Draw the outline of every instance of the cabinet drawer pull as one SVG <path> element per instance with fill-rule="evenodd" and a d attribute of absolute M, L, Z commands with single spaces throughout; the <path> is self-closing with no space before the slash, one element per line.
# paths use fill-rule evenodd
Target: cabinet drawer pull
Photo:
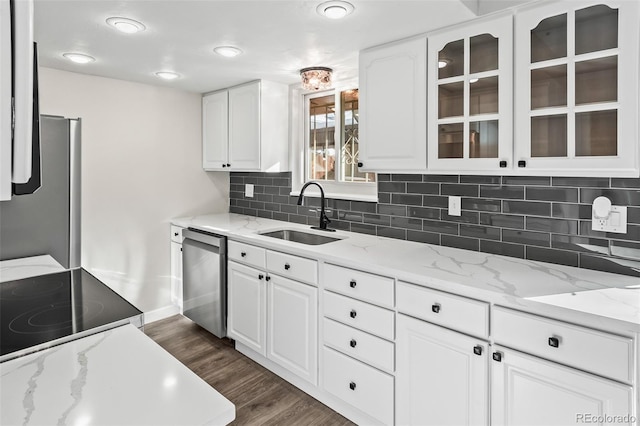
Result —
<path fill-rule="evenodd" d="M 363 167 L 363 163 L 362 162 L 358 162 L 357 165 L 359 167 Z"/>
<path fill-rule="evenodd" d="M 499 362 L 501 362 L 502 358 L 502 353 L 498 352 L 494 352 L 492 355 L 493 360 Z"/>
<path fill-rule="evenodd" d="M 231 167 L 231 164 L 227 163 L 226 165 L 227 167 Z"/>
<path fill-rule="evenodd" d="M 434 304 L 433 304 L 431 308 L 432 312 L 436 313 L 436 314 L 440 312 L 441 306 L 440 304 L 436 303 Z"/>
<path fill-rule="evenodd" d="M 179 236 L 179 233 L 178 232 L 174 232 L 174 236 L 177 236 L 175 237 Z"/>
<path fill-rule="evenodd" d="M 258 276 L 259 280 L 261 280 L 265 277 L 264 276 L 263 274 L 259 274 Z"/>
<path fill-rule="evenodd" d="M 352 318 L 356 318 L 357 314 L 358 313 L 354 310 L 351 310 L 350 313 L 350 317 Z"/>
<path fill-rule="evenodd" d="M 243 251 L 242 253 L 241 251 L 241 257 L 246 257 L 247 253 Z"/>
<path fill-rule="evenodd" d="M 548 345 L 555 348 L 558 348 L 559 346 L 560 341 L 558 337 L 553 336 L 548 338 Z"/>
<path fill-rule="evenodd" d="M 482 355 L 483 347 L 479 345 L 478 345 L 473 348 L 474 355 L 475 354 L 480 356 Z"/>
<path fill-rule="evenodd" d="M 518 167 L 522 168 L 526 167 L 526 161 L 524 160 L 519 160 L 517 164 L 518 166 Z"/>
<path fill-rule="evenodd" d="M 350 344 L 351 347 L 354 348 L 356 347 L 357 343 L 355 339 L 351 339 Z"/>
<path fill-rule="evenodd" d="M 356 389 L 356 385 L 355 382 L 351 382 L 349 383 L 349 387 L 351 390 L 355 390 Z"/>
<path fill-rule="evenodd" d="M 506 168 L 507 166 L 507 161 L 503 160 L 499 161 L 499 167 L 502 168 Z"/>
<path fill-rule="evenodd" d="M 291 267 L 289 263 L 285 263 L 284 268 L 285 270 L 289 270 Z"/>
<path fill-rule="evenodd" d="M 357 284 L 355 280 L 351 280 L 349 284 L 351 288 L 355 288 Z"/>
<path fill-rule="evenodd" d="M 271 277 L 267 275 L 266 278 L 265 276 L 266 281 L 270 281 L 271 279 Z"/>
<path fill-rule="evenodd" d="M 223 169 L 224 168 L 228 166 L 226 164 L 222 164 Z"/>

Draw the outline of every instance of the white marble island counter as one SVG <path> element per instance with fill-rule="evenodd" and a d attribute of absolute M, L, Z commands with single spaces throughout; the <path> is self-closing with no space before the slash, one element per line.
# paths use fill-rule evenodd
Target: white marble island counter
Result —
<path fill-rule="evenodd" d="M 131 324 L 120 327 L 5 362 L 0 365 L 1 388 L 0 393 L 0 424 L 7 425 L 221 425 L 230 423 L 235 417 L 234 405 Z"/>
<path fill-rule="evenodd" d="M 375 273 L 394 276 L 401 280 L 485 300 L 494 303 L 553 316 L 557 318 L 618 332 L 640 333 L 640 279 L 633 277 L 446 247 L 340 231 L 330 234 L 342 240 L 327 244 L 314 246 L 289 242 L 262 235 L 261 232 L 279 229 L 300 229 L 311 233 L 309 226 L 229 213 L 175 219 L 171 221 L 176 226 L 193 227 L 227 236 L 234 240 L 320 259 Z"/>

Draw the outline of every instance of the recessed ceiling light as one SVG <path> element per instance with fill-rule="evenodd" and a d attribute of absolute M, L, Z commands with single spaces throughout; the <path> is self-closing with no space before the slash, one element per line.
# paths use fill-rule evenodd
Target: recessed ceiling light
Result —
<path fill-rule="evenodd" d="M 321 3 L 316 9 L 317 13 L 328 18 L 333 19 L 339 19 L 343 18 L 353 12 L 354 8 L 352 4 L 345 1 L 337 0 Z"/>
<path fill-rule="evenodd" d="M 215 53 L 225 57 L 234 57 L 240 55 L 242 52 L 242 50 L 238 48 L 231 46 L 220 46 L 213 49 Z"/>
<path fill-rule="evenodd" d="M 157 72 L 155 73 L 157 77 L 167 80 L 172 80 L 176 79 L 180 77 L 180 75 L 174 72 L 164 71 L 160 71 L 162 72 Z"/>
<path fill-rule="evenodd" d="M 64 53 L 63 56 L 64 57 L 76 63 L 83 64 L 89 63 L 95 61 L 95 58 L 91 57 L 91 56 L 79 53 Z"/>
<path fill-rule="evenodd" d="M 107 23 L 120 31 L 124 33 L 131 34 L 143 31 L 146 29 L 145 25 L 137 21 L 128 18 L 118 17 L 111 17 L 106 20 Z"/>

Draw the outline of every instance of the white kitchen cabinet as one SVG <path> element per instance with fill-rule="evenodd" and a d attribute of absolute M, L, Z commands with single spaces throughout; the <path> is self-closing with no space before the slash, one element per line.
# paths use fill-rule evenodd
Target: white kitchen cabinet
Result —
<path fill-rule="evenodd" d="M 396 425 L 489 425 L 489 383 L 488 344 L 478 339 L 419 320 L 403 315 L 398 315 L 397 323 L 396 414 Z"/>
<path fill-rule="evenodd" d="M 426 75 L 426 53 L 427 41 L 425 37 L 419 37 L 361 51 L 359 57 L 360 146 L 359 159 L 362 164 L 359 170 L 384 171 L 425 171 L 427 164 L 426 141 L 426 112 L 427 98 Z"/>
<path fill-rule="evenodd" d="M 233 262 L 228 262 L 228 284 L 227 291 L 228 297 L 227 332 L 228 336 L 245 345 L 261 355 L 266 356 L 267 303 L 266 280 L 265 272 Z"/>
<path fill-rule="evenodd" d="M 428 35 L 428 91 L 431 95 L 428 102 L 428 167 L 430 171 L 481 172 L 493 172 L 512 167 L 512 149 L 513 145 L 512 114 L 513 84 L 512 13 L 486 19 L 480 19 Z"/>
<path fill-rule="evenodd" d="M 516 131 L 515 160 L 520 173 L 542 173 L 557 176 L 573 175 L 582 176 L 639 176 L 640 149 L 638 143 L 638 64 L 640 5 L 637 1 L 577 1 L 565 0 L 527 7 L 517 11 L 515 22 L 515 127 Z"/>
<path fill-rule="evenodd" d="M 313 384 L 317 383 L 317 304 L 318 300 L 317 288 L 271 274 L 268 283 L 268 328 L 267 332 L 268 340 L 268 357 L 277 363 Z"/>
<path fill-rule="evenodd" d="M 2 0 L 0 3 L 0 201 L 11 199 L 12 133 L 12 53 L 11 30 L 11 13 L 9 1 Z"/>
<path fill-rule="evenodd" d="M 182 232 L 183 228 L 173 225 L 171 227 L 170 260 L 171 286 L 170 290 L 171 298 L 171 303 L 179 308 L 179 311 L 182 315 L 183 309 L 183 300 L 182 277 L 183 264 L 182 259 Z"/>
<path fill-rule="evenodd" d="M 498 426 L 505 425 L 513 426 L 524 425 L 552 425 L 563 426 L 571 424 L 610 424 L 631 425 L 636 423 L 630 420 L 633 416 L 633 392 L 630 386 L 537 358 L 512 350 L 497 346 L 493 349 L 491 368 L 491 411 L 492 425 Z M 605 420 L 597 421 L 599 417 Z"/>
<path fill-rule="evenodd" d="M 279 172 L 288 170 L 288 87 L 283 84 L 260 80 L 204 95 L 202 103 L 203 121 L 203 169 L 210 171 L 222 170 L 233 171 L 256 171 Z"/>
<path fill-rule="evenodd" d="M 317 383 L 318 350 L 318 324 L 318 301 L 317 288 L 313 285 L 294 280 L 298 276 L 315 285 L 317 278 L 317 262 L 307 259 L 233 241 L 229 241 L 228 281 L 228 317 L 227 322 L 228 336 L 279 365 L 313 385 Z"/>

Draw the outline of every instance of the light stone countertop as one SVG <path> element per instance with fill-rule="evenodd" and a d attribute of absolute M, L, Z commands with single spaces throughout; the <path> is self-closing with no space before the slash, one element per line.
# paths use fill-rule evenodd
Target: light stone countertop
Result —
<path fill-rule="evenodd" d="M 331 232 L 312 231 L 308 225 L 304 225 L 230 213 L 172 219 L 170 223 L 183 227 L 193 227 L 226 236 L 233 240 L 253 244 L 301 256 L 305 256 L 373 273 L 395 277 L 400 280 L 462 295 L 517 309 L 619 333 L 640 333 L 640 278 L 465 250 L 342 231 Z M 276 229 L 297 229 L 338 237 L 340 241 L 315 246 L 289 242 L 258 234 Z"/>
<path fill-rule="evenodd" d="M 0 394 L 0 425 L 126 425 L 222 425 L 230 423 L 235 417 L 235 406 L 213 388 L 168 353 L 133 325 L 126 325 L 8 361 L 0 364 L 2 387 Z"/>
<path fill-rule="evenodd" d="M 38 256 L 1 261 L 0 262 L 0 282 L 12 281 L 30 277 L 42 275 L 64 271 L 65 269 L 49 255 Z"/>

